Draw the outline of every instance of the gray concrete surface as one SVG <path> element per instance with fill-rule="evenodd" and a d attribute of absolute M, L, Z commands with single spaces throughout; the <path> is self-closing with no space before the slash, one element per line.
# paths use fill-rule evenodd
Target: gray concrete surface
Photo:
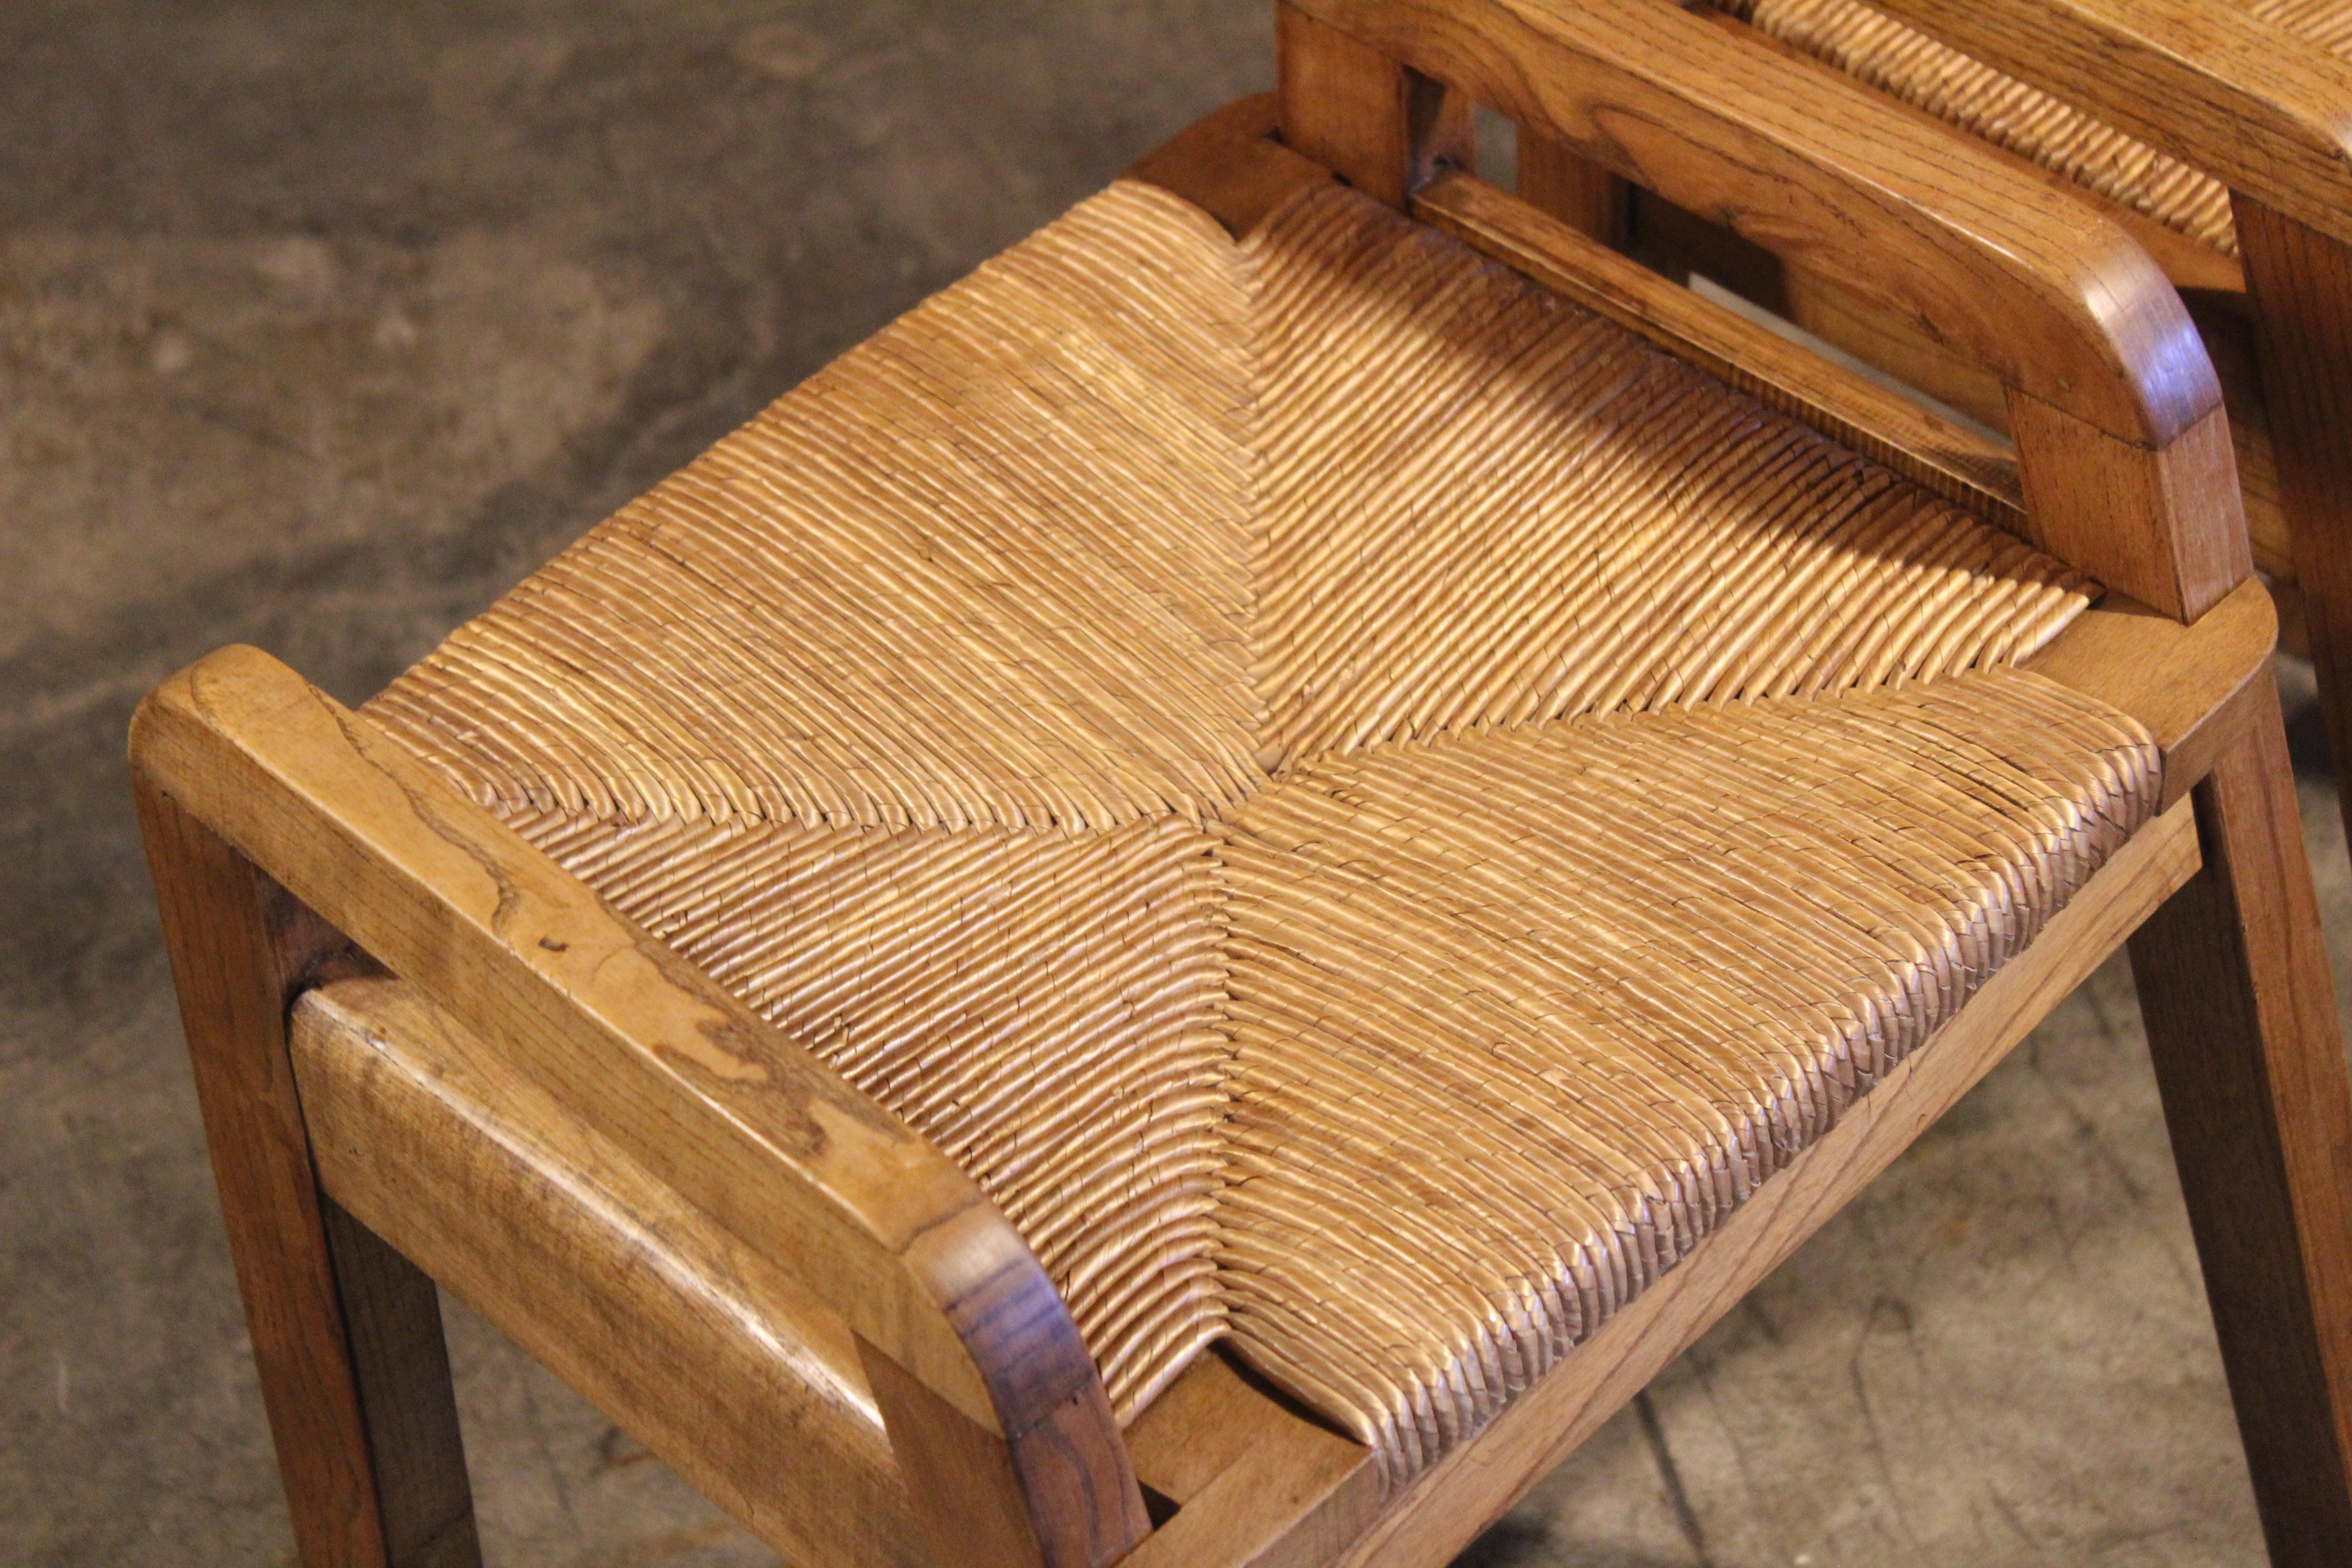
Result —
<path fill-rule="evenodd" d="M 184 660 L 231 638 L 269 647 L 349 700 L 362 697 L 562 542 L 879 322 L 1091 189 L 1164 133 L 1268 77 L 1265 1 L 506 0 L 498 4 L 17 0 L 0 17 L 0 1567 L 289 1563 L 289 1541 L 125 796 L 121 738 L 136 695 Z M 2125 974 L 2105 972 L 1916 1150 L 1465 1560 L 1501 1565 L 2253 1564 L 2260 1543 Z M 745 1564 L 770 1561 L 642 1450 L 454 1304 L 448 1314 L 491 1562 L 504 1566 Z M 2317 778 L 2306 799 L 2338 938 L 2351 935 L 2340 834 Z"/>

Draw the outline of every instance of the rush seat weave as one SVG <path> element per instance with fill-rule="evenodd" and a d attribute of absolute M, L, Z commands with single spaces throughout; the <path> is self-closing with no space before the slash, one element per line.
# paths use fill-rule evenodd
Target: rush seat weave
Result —
<path fill-rule="evenodd" d="M 1379 1452 L 1391 1484 L 1433 1461 L 1655 1278 L 2014 954 L 2153 808 L 2156 750 L 2132 721 L 2012 666 L 2063 627 L 2094 590 L 2069 569 L 1470 251 L 1335 184 L 1303 193 L 1244 242 L 1160 189 L 1124 181 L 885 330 L 573 546 L 378 697 L 370 711 L 530 839 L 961 1160 L 1027 1237 L 1066 1299 L 1125 1420 L 1216 1338 Z"/>
<path fill-rule="evenodd" d="M 2238 248 L 2228 189 L 2221 182 L 2042 91 L 1948 47 L 1858 0 L 1714 0 L 1717 5 L 1779 39 L 1911 104 L 2070 178 L 2233 258 Z M 2249 16 L 2278 26 L 2314 47 L 2352 60 L 2352 5 L 2344 0 L 2240 0 Z"/>

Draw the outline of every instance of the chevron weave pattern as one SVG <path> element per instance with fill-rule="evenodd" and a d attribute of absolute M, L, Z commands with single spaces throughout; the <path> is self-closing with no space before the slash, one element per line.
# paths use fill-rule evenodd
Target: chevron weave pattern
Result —
<path fill-rule="evenodd" d="M 2155 750 L 2130 721 L 2011 666 L 2061 630 L 2093 590 L 2068 569 L 1465 249 L 1335 185 L 1303 194 L 1244 243 L 1168 193 L 1123 182 L 894 324 L 581 541 L 377 698 L 372 713 L 591 885 L 962 1161 L 1020 1228 L 1062 1290 L 1125 1419 L 1215 1338 L 1380 1450 L 1392 1483 L 1442 1455 L 1684 1252 L 2020 949 L 2152 808 Z"/>

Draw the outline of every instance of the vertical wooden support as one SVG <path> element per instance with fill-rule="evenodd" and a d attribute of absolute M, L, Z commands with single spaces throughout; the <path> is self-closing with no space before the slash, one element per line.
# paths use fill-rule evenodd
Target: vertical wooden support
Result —
<path fill-rule="evenodd" d="M 1517 135 L 1517 195 L 1530 205 L 1613 249 L 1624 250 L 1629 241 L 1633 186 L 1625 180 L 1538 130 L 1522 127 Z"/>
<path fill-rule="evenodd" d="M 321 1197 L 322 1219 L 356 1380 L 390 1568 L 481 1568 L 478 1538 L 436 1285 L 430 1278 L 331 1199 Z"/>
<path fill-rule="evenodd" d="M 1284 3 L 1277 9 L 1277 97 L 1280 134 L 1288 146 L 1383 203 L 1402 209 L 1413 191 L 1444 167 L 1470 171 L 1475 163 L 1472 102 L 1466 96 L 1410 68 L 1364 43 Z"/>
<path fill-rule="evenodd" d="M 435 1292 L 430 1282 L 320 1196 L 287 1047 L 289 1001 L 315 963 L 346 946 L 342 938 L 143 776 L 133 784 L 236 1274 L 303 1568 L 478 1568 L 474 1521 Z"/>
<path fill-rule="evenodd" d="M 2352 824 L 2352 447 L 2346 435 L 2352 427 L 2352 247 L 2242 195 L 2232 194 L 2247 293 L 2253 307 L 2261 378 L 2269 415 L 2284 513 L 2287 521 L 2341 808 Z"/>
<path fill-rule="evenodd" d="M 2252 729 L 2194 794 L 2204 868 L 2130 939 L 2131 958 L 2172 1142 L 2273 1562 L 2284 1568 L 2352 1563 L 2352 1097 L 2275 693 L 2264 691 Z"/>
<path fill-rule="evenodd" d="M 2016 446 L 2032 543 L 2096 575 L 2101 582 L 2185 624 L 2195 622 L 2253 574 L 2226 412 L 2218 405 L 2159 448 L 2127 441 L 2012 386 L 2007 393 L 2008 425 Z M 2127 521 L 2153 519 L 2153 526 L 2129 530 Z"/>

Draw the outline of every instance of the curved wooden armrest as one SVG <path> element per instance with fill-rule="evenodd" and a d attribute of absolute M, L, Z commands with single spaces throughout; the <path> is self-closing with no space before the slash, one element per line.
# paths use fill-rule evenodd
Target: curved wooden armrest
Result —
<path fill-rule="evenodd" d="M 2232 0 L 1873 0 L 1874 5 L 1947 43 L 2085 110 L 2227 183 L 2234 189 L 2339 241 L 2352 242 L 2352 64 L 2247 12 Z"/>
<path fill-rule="evenodd" d="M 2046 548 L 2179 620 L 2195 620 L 2252 572 L 2219 384 L 2188 314 L 2162 272 L 2114 223 L 1983 148 L 1923 132 L 1915 116 L 1856 82 L 1761 50 L 1661 0 L 1285 0 L 1281 125 L 1286 142 L 1374 194 L 1392 194 L 1438 172 L 1462 115 L 1433 96 L 1437 84 L 1493 106 L 1526 127 L 1915 321 L 1926 335 L 1998 377 L 2007 388 L 2033 535 Z M 1398 66 L 1392 89 L 1367 88 L 1380 61 Z"/>
<path fill-rule="evenodd" d="M 131 732 L 133 768 L 325 920 L 467 1026 L 499 1044 L 527 1076 L 763 1257 L 793 1274 L 859 1335 L 887 1419 L 909 1471 L 957 1474 L 964 1510 L 958 1560 L 1096 1564 L 1111 1561 L 1148 1530 L 1140 1496 L 1097 1374 L 1057 1293 L 1009 1222 L 946 1155 L 748 1010 L 376 729 L 259 650 L 232 647 L 160 686 L 141 707 Z"/>

